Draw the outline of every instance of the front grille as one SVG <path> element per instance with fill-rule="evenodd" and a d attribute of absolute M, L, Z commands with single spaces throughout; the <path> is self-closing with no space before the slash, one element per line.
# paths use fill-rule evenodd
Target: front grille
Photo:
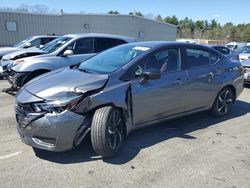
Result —
<path fill-rule="evenodd" d="M 19 128 L 24 129 L 34 121 L 44 116 L 44 113 L 33 113 L 35 112 L 30 104 L 23 104 L 20 103 L 16 104 L 16 109 L 15 107 L 16 113 L 16 120 L 18 124 Z"/>

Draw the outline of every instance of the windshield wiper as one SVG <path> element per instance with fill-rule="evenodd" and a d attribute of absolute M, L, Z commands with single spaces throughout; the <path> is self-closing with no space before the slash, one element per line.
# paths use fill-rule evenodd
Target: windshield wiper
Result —
<path fill-rule="evenodd" d="M 93 71 L 88 69 L 77 69 L 83 72 L 92 74 L 96 74 L 97 73 Z"/>

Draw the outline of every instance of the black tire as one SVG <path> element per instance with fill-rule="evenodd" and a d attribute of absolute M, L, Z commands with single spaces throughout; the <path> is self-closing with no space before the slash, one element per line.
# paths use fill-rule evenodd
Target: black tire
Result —
<path fill-rule="evenodd" d="M 111 157 L 117 154 L 120 150 L 123 144 L 125 135 L 125 130 L 124 119 L 120 110 L 111 106 L 108 106 L 97 109 L 93 117 L 91 129 L 91 140 L 93 148 L 96 153 L 97 154 L 104 157 Z"/>
<path fill-rule="evenodd" d="M 218 117 L 222 117 L 226 115 L 230 112 L 232 105 L 234 102 L 234 95 L 232 89 L 228 88 L 230 87 L 225 87 L 220 91 L 215 100 L 211 109 L 211 113 L 215 116 Z"/>

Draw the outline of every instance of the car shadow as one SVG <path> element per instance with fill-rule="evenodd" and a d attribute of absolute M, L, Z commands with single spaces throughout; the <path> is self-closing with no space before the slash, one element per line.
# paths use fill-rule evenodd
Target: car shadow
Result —
<path fill-rule="evenodd" d="M 112 158 L 103 158 L 95 154 L 91 146 L 90 136 L 87 137 L 78 147 L 73 150 L 65 152 L 60 153 L 56 153 L 44 151 L 37 156 L 42 159 L 57 163 L 63 164 L 80 163 L 97 160 L 102 160 L 107 163 L 119 165 L 124 164 L 135 158 L 142 149 L 150 147 L 161 142 L 172 138 L 179 137 L 185 139 L 198 139 L 187 134 L 194 131 L 207 128 L 221 122 L 242 116 L 250 112 L 250 103 L 242 101 L 236 101 L 236 103 L 233 107 L 231 113 L 226 116 L 222 118 L 216 118 L 212 116 L 207 112 L 204 112 L 185 117 L 178 119 L 163 122 L 152 126 L 137 130 L 131 133 L 127 138 L 124 144 L 123 148 L 118 155 Z"/>

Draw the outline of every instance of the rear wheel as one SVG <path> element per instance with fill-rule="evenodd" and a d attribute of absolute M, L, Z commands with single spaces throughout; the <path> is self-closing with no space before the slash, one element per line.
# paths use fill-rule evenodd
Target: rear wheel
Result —
<path fill-rule="evenodd" d="M 234 101 L 234 96 L 232 90 L 230 88 L 226 87 L 227 88 L 222 89 L 217 96 L 214 102 L 213 106 L 211 110 L 212 114 L 218 117 L 221 117 L 229 113 L 231 109 L 232 105 Z"/>
<path fill-rule="evenodd" d="M 124 124 L 124 120 L 122 114 L 120 110 L 111 106 L 106 106 L 108 107 L 104 107 L 97 109 L 93 117 L 91 129 L 91 140 L 94 151 L 99 155 L 106 157 L 110 157 L 113 156 L 119 152 L 123 144 L 124 140 L 125 133 L 124 129 L 125 125 Z"/>

